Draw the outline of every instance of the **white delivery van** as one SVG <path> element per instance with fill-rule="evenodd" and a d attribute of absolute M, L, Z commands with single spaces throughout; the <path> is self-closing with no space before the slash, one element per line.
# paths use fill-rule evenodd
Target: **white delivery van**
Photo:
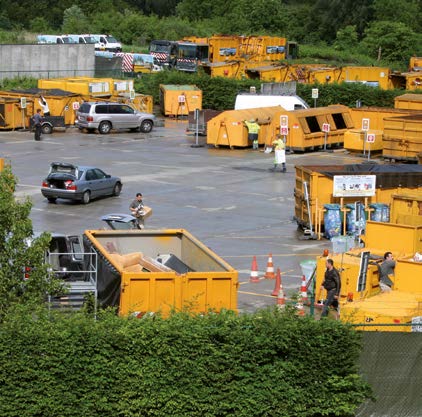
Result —
<path fill-rule="evenodd" d="M 71 44 L 76 43 L 69 36 L 65 35 L 38 35 L 37 38 L 37 43 L 40 44 Z"/>
<path fill-rule="evenodd" d="M 95 38 L 93 36 L 89 35 L 84 35 L 70 34 L 68 35 L 63 35 L 61 36 L 66 36 L 72 39 L 74 43 L 83 44 L 95 44 L 96 42 Z"/>
<path fill-rule="evenodd" d="M 239 110 L 264 107 L 281 106 L 286 110 L 290 111 L 309 108 L 309 106 L 303 99 L 298 96 L 294 95 L 264 95 L 256 93 L 243 93 L 236 96 L 235 106 L 235 110 Z"/>
<path fill-rule="evenodd" d="M 101 51 L 117 52 L 121 52 L 122 50 L 122 46 L 120 42 L 114 37 L 112 35 L 96 34 L 89 35 L 95 39 L 95 49 Z"/>

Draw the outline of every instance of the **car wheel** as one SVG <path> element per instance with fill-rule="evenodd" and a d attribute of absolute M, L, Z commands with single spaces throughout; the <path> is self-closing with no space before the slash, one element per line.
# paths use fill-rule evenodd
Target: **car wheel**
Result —
<path fill-rule="evenodd" d="M 48 202 L 51 203 L 55 203 L 56 202 L 56 198 L 54 197 L 48 197 Z"/>
<path fill-rule="evenodd" d="M 41 130 L 43 134 L 51 134 L 53 130 L 53 127 L 49 124 L 47 123 L 42 125 Z"/>
<path fill-rule="evenodd" d="M 87 204 L 89 203 L 91 198 L 90 195 L 90 191 L 85 191 L 83 194 L 82 198 L 82 202 L 83 204 Z"/>
<path fill-rule="evenodd" d="M 114 187 L 113 190 L 113 195 L 115 196 L 119 196 L 121 192 L 122 187 L 121 183 L 117 182 Z"/>
<path fill-rule="evenodd" d="M 150 133 L 153 127 L 153 122 L 150 120 L 145 120 L 141 123 L 140 130 L 140 131 L 144 133 Z"/>
<path fill-rule="evenodd" d="M 110 133 L 112 127 L 110 122 L 104 121 L 102 122 L 101 122 L 98 128 L 100 134 L 106 134 Z"/>

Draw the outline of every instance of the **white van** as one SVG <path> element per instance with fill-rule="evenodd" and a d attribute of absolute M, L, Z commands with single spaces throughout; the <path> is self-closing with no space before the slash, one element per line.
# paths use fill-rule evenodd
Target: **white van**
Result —
<path fill-rule="evenodd" d="M 74 43 L 83 44 L 94 44 L 96 43 L 96 39 L 93 36 L 89 35 L 84 35 L 71 34 L 67 35 L 61 35 L 64 36 L 69 37 Z"/>
<path fill-rule="evenodd" d="M 112 35 L 96 34 L 92 34 L 87 36 L 92 36 L 95 40 L 95 49 L 97 50 L 113 52 L 121 52 L 122 50 L 122 46 L 120 42 L 114 37 Z"/>
<path fill-rule="evenodd" d="M 69 36 L 65 35 L 38 35 L 37 38 L 37 43 L 40 44 L 72 44 L 76 43 Z"/>
<path fill-rule="evenodd" d="M 303 99 L 298 96 L 294 95 L 290 96 L 291 95 L 264 95 L 256 93 L 246 93 L 244 94 L 240 94 L 236 96 L 235 106 L 235 110 L 239 110 L 264 107 L 281 106 L 286 110 L 290 111 L 309 108 L 309 106 Z"/>

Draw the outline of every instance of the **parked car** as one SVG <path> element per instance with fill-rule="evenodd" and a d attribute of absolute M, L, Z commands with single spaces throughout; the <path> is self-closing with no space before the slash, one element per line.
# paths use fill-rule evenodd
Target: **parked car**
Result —
<path fill-rule="evenodd" d="M 42 183 L 41 192 L 43 196 L 47 198 L 49 202 L 54 203 L 59 198 L 80 201 L 87 205 L 92 199 L 104 196 L 119 196 L 122 189 L 122 182 L 120 178 L 106 174 L 105 172 L 98 168 L 90 166 L 77 166 L 69 163 L 53 162 L 50 167 L 49 173 Z"/>
<path fill-rule="evenodd" d="M 97 129 L 102 134 L 108 134 L 113 129 L 130 129 L 134 131 L 140 131 L 146 133 L 150 132 L 154 125 L 155 116 L 152 114 L 139 112 L 127 104 L 112 102 L 84 102 L 77 112 L 76 126 L 81 130 L 85 128 L 89 131 L 93 131 Z"/>

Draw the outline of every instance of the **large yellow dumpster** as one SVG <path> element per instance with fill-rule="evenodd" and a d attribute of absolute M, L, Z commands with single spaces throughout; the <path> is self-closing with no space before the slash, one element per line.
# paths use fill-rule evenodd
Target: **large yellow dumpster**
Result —
<path fill-rule="evenodd" d="M 367 153 L 370 149 L 370 152 L 381 152 L 383 148 L 383 132 L 380 130 L 369 130 L 366 132 L 369 137 L 374 139 L 374 142 L 370 143 L 367 142 L 368 136 L 365 136 L 365 132 L 359 129 L 352 129 L 345 132 L 344 137 L 344 149 L 353 152 L 358 152 Z"/>
<path fill-rule="evenodd" d="M 396 160 L 412 161 L 417 162 L 419 153 L 422 152 L 422 113 L 399 117 L 393 117 L 385 118 L 384 123 L 384 132 L 383 157 Z"/>
<path fill-rule="evenodd" d="M 16 97 L 5 96 L 0 91 L 0 129 L 5 130 L 10 130 L 24 128 L 29 127 L 29 117 L 33 114 L 32 110 L 33 104 L 29 99 L 26 103 L 27 107 L 25 110 L 21 106 L 21 102 L 20 98 Z"/>
<path fill-rule="evenodd" d="M 362 83 L 383 89 L 390 89 L 389 78 L 390 72 L 389 68 L 385 67 L 374 67 L 352 66 L 344 67 L 339 78 L 339 82 L 357 82 Z"/>
<path fill-rule="evenodd" d="M 193 85 L 166 85 L 160 84 L 160 105 L 162 113 L 166 116 L 188 116 L 189 112 L 197 109 L 202 111 L 202 90 Z"/>
<path fill-rule="evenodd" d="M 219 77 L 241 79 L 245 74 L 245 64 L 244 60 L 235 60 L 237 61 L 231 60 L 233 61 L 209 63 L 205 63 L 202 65 L 205 73 L 213 77 Z"/>
<path fill-rule="evenodd" d="M 353 125 L 355 129 L 362 129 L 362 120 L 365 119 L 369 120 L 369 130 L 377 130 L 384 131 L 384 119 L 388 117 L 392 117 L 405 116 L 411 114 L 416 111 L 402 108 L 398 109 L 394 108 L 366 107 L 360 107 L 358 108 L 351 108 L 350 111 L 351 117 L 353 121 Z"/>
<path fill-rule="evenodd" d="M 239 110 L 233 110 L 222 112 L 207 122 L 207 144 L 217 146 L 227 146 L 231 148 L 238 147 L 247 147 L 252 145 L 248 141 L 248 131 L 244 123 L 245 120 L 257 120 L 260 127 L 258 135 L 258 143 L 261 144 L 271 143 L 276 134 L 275 129 L 274 121 L 279 118 L 279 114 L 286 111 L 280 106 L 275 106 L 271 107 L 267 107 Z"/>
<path fill-rule="evenodd" d="M 210 309 L 218 312 L 222 309 L 237 310 L 238 272 L 184 229 L 170 229 L 172 230 L 86 231 L 85 235 L 99 254 L 99 263 L 104 272 L 98 278 L 98 298 L 101 303 L 113 299 L 112 305 L 118 305 L 120 315 L 134 314 L 139 316 L 149 312 L 160 312 L 166 316 L 172 309 L 180 310 L 187 307 L 194 312 L 206 312 Z"/>
<path fill-rule="evenodd" d="M 391 197 L 390 222 L 404 224 L 415 226 L 422 226 L 422 187 L 419 189 L 405 192 L 398 194 L 393 194 Z"/>
<path fill-rule="evenodd" d="M 414 331 L 410 325 L 413 321 L 417 327 L 416 321 L 422 314 L 422 293 L 407 292 L 399 291 L 392 291 L 388 293 L 381 293 L 372 297 L 347 303 L 341 307 L 340 319 L 345 322 L 363 326 L 356 326 L 356 330 L 373 331 L 409 332 Z M 406 324 L 401 327 L 400 324 Z"/>
<path fill-rule="evenodd" d="M 422 113 L 422 94 L 406 94 L 399 96 L 395 97 L 394 103 L 394 107 L 398 109 L 415 110 L 421 111 Z"/>
<path fill-rule="evenodd" d="M 260 65 L 252 65 L 248 62 L 245 66 L 245 75 L 250 79 L 258 79 L 264 82 L 283 82 L 286 78 L 287 73 L 289 68 L 287 65 L 258 63 L 256 63 Z"/>
<path fill-rule="evenodd" d="M 353 123 L 350 114 L 350 109 L 342 105 L 333 105 L 333 106 L 295 110 L 287 113 L 288 117 L 288 131 L 286 136 L 287 146 L 290 150 L 302 152 L 312 150 L 321 149 L 325 146 L 328 148 L 342 146 L 344 141 L 344 135 L 347 130 L 353 128 Z M 323 131 L 328 126 L 328 132 Z"/>

